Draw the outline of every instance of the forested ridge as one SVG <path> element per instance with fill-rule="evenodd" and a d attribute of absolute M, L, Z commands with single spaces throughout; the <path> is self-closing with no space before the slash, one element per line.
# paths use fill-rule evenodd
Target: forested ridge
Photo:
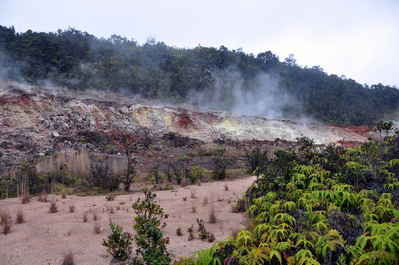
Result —
<path fill-rule="evenodd" d="M 347 125 L 372 125 L 375 121 L 383 119 L 394 119 L 398 107 L 399 92 L 396 86 L 386 86 L 382 84 L 362 85 L 352 79 L 332 74 L 328 75 L 320 66 L 305 67 L 299 66 L 292 54 L 283 60 L 268 50 L 257 55 L 243 53 L 243 49 L 231 50 L 224 46 L 218 48 L 198 46 L 192 49 L 171 47 L 152 38 L 142 45 L 133 40 L 114 35 L 107 39 L 96 37 L 88 33 L 71 28 L 48 33 L 28 31 L 24 33 L 17 33 L 13 27 L 0 26 L 0 78 L 37 85 L 43 85 L 49 82 L 53 85 L 66 87 L 77 90 L 83 90 L 91 88 L 125 93 L 175 103 L 182 103 L 186 102 L 202 106 L 206 103 L 213 102 L 204 106 L 235 111 L 238 100 L 245 100 L 243 105 L 250 105 L 252 100 L 257 100 L 254 105 L 261 106 L 261 111 L 253 114 L 268 117 L 267 113 L 275 106 L 267 107 L 270 102 L 279 102 L 277 118 L 296 118 L 311 117 L 320 122 Z"/>

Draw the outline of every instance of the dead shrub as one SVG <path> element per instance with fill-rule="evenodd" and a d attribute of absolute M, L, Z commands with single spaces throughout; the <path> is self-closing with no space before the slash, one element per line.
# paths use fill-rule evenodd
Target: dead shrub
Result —
<path fill-rule="evenodd" d="M 84 223 L 88 222 L 88 219 L 87 214 L 88 213 L 84 212 L 83 217 L 83 222 L 86 222 Z"/>
<path fill-rule="evenodd" d="M 238 234 L 240 230 L 241 229 L 235 228 L 231 228 L 231 237 L 234 239 L 236 239 Z"/>
<path fill-rule="evenodd" d="M 18 208 L 16 215 L 16 223 L 21 224 L 19 223 L 24 223 L 25 221 L 24 214 L 22 208 Z"/>
<path fill-rule="evenodd" d="M 94 221 L 98 220 L 98 214 L 99 213 L 95 212 L 93 214 L 93 219 Z"/>
<path fill-rule="evenodd" d="M 203 206 L 207 205 L 209 202 L 209 201 L 208 197 L 205 197 L 203 201 Z"/>
<path fill-rule="evenodd" d="M 50 203 L 49 212 L 52 213 L 56 213 L 58 210 L 58 208 L 56 204 L 56 199 L 55 201 L 54 197 Z"/>
<path fill-rule="evenodd" d="M 209 212 L 209 222 L 212 223 L 216 223 L 217 221 L 216 212 L 214 206 L 212 205 Z"/>
<path fill-rule="evenodd" d="M 71 251 L 67 252 L 69 253 L 64 254 L 64 257 L 62 265 L 74 265 L 74 260 L 73 255 Z"/>
<path fill-rule="evenodd" d="M 73 213 L 75 210 L 75 206 L 74 205 L 70 205 L 69 208 L 70 213 Z"/>
<path fill-rule="evenodd" d="M 47 194 L 42 196 L 41 195 L 38 197 L 38 201 L 43 202 L 47 202 Z"/>
<path fill-rule="evenodd" d="M 66 194 L 65 190 L 62 190 L 61 196 L 63 200 L 64 199 L 65 199 L 67 194 Z"/>
<path fill-rule="evenodd" d="M 192 213 L 196 213 L 196 206 L 192 206 Z"/>
<path fill-rule="evenodd" d="M 193 189 L 190 189 L 190 194 L 191 198 L 195 198 L 195 193 L 197 192 Z"/>
<path fill-rule="evenodd" d="M 3 228 L 3 232 L 4 234 L 8 234 L 10 232 L 11 228 L 11 217 L 8 210 L 1 210 L 0 213 L 0 218 L 1 224 Z"/>
<path fill-rule="evenodd" d="M 28 192 L 24 192 L 21 197 L 21 200 L 22 204 L 25 204 L 29 202 L 30 201 L 29 194 Z"/>
<path fill-rule="evenodd" d="M 225 191 L 228 191 L 229 189 L 228 184 L 226 182 L 224 187 Z"/>
<path fill-rule="evenodd" d="M 186 187 L 187 185 L 187 179 L 185 178 L 181 180 L 181 187 Z"/>
<path fill-rule="evenodd" d="M 101 231 L 101 227 L 99 223 L 97 222 L 95 222 L 93 228 L 95 234 L 99 234 Z"/>

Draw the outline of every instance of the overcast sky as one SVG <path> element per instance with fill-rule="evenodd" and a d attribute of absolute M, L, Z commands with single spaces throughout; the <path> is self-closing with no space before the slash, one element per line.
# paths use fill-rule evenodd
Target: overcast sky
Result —
<path fill-rule="evenodd" d="M 54 32 L 60 29 L 65 30 L 71 27 L 101 37 L 107 38 L 114 34 L 133 39 L 140 44 L 146 43 L 147 37 L 152 36 L 170 46 L 193 48 L 199 45 L 206 47 L 219 47 L 224 44 L 230 50 L 242 48 L 245 53 L 256 54 L 270 50 L 283 61 L 289 54 L 294 54 L 299 65 L 311 67 L 318 65 L 330 74 L 344 75 L 357 81 L 362 84 L 370 84 L 399 85 L 399 0 L 112 0 L 0 0 L 0 26 L 14 26 L 17 32 L 24 32 L 29 29 L 39 32 Z"/>

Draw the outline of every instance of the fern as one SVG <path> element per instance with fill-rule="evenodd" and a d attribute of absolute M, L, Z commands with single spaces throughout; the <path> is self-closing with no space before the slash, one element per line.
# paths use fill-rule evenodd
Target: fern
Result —
<path fill-rule="evenodd" d="M 391 253 L 389 253 L 385 251 L 374 251 L 363 254 L 359 258 L 359 259 L 354 262 L 354 265 L 373 265 L 377 264 L 384 265 L 391 265 L 398 264 L 398 257 Z"/>
<path fill-rule="evenodd" d="M 245 247 L 250 246 L 254 244 L 253 237 L 252 233 L 246 230 L 241 230 L 237 235 L 236 243 L 238 247 Z"/>

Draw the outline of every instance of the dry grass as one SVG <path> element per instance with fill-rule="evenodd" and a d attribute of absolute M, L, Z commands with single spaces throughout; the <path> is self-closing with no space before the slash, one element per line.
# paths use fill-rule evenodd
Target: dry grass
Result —
<path fill-rule="evenodd" d="M 38 198 L 38 201 L 43 202 L 47 202 L 47 194 L 43 196 L 39 196 Z"/>
<path fill-rule="evenodd" d="M 94 221 L 98 220 L 98 213 L 97 212 L 93 212 L 93 219 Z"/>
<path fill-rule="evenodd" d="M 181 180 L 181 187 L 186 187 L 187 185 L 187 179 L 185 178 Z"/>
<path fill-rule="evenodd" d="M 25 221 L 24 215 L 23 211 L 21 207 L 19 207 L 16 214 L 16 223 L 21 224 L 19 223 L 24 223 Z"/>
<path fill-rule="evenodd" d="M 66 195 L 67 195 L 65 191 L 66 190 L 62 190 L 61 195 L 62 199 L 66 199 Z"/>
<path fill-rule="evenodd" d="M 238 234 L 240 230 L 241 229 L 236 228 L 232 228 L 231 231 L 231 237 L 234 239 L 236 239 Z"/>
<path fill-rule="evenodd" d="M 192 206 L 192 210 L 191 211 L 192 213 L 196 213 L 196 206 Z"/>
<path fill-rule="evenodd" d="M 115 207 L 111 206 L 109 208 L 110 213 L 113 214 L 114 212 L 114 208 Z"/>
<path fill-rule="evenodd" d="M 75 206 L 74 205 L 70 205 L 69 208 L 69 210 L 72 214 L 75 210 Z"/>
<path fill-rule="evenodd" d="M 58 211 L 58 207 L 57 207 L 55 198 L 52 198 L 51 202 L 50 203 L 49 212 L 52 213 L 56 213 Z"/>
<path fill-rule="evenodd" d="M 95 234 L 99 234 L 101 231 L 101 227 L 99 223 L 97 222 L 95 222 L 93 226 L 93 229 Z"/>
<path fill-rule="evenodd" d="M 69 253 L 64 254 L 64 258 L 62 264 L 63 265 L 74 265 L 74 260 L 73 255 L 71 251 L 67 252 Z"/>
<path fill-rule="evenodd" d="M 213 205 L 211 205 L 211 207 L 209 211 L 209 222 L 212 223 L 216 223 L 217 221 L 216 213 L 215 209 Z"/>
<path fill-rule="evenodd" d="M 11 228 L 11 217 L 8 210 L 0 210 L 0 221 L 3 228 L 3 232 L 4 234 L 8 234 L 10 232 Z"/>
<path fill-rule="evenodd" d="M 201 186 L 201 180 L 199 178 L 197 181 L 197 185 L 200 186 Z"/>
<path fill-rule="evenodd" d="M 227 191 L 229 190 L 228 184 L 226 183 L 225 182 L 224 190 Z"/>
<path fill-rule="evenodd" d="M 88 219 L 87 214 L 88 213 L 84 212 L 83 217 L 83 222 L 86 222 L 84 223 L 88 222 Z"/>
<path fill-rule="evenodd" d="M 208 197 L 205 197 L 203 201 L 203 206 L 207 205 L 209 202 L 209 201 Z"/>
<path fill-rule="evenodd" d="M 190 194 L 191 198 L 195 198 L 196 191 L 194 190 L 196 189 L 190 189 Z"/>
<path fill-rule="evenodd" d="M 22 204 L 25 204 L 29 202 L 30 201 L 29 194 L 28 192 L 24 192 L 21 197 L 21 200 Z"/>

